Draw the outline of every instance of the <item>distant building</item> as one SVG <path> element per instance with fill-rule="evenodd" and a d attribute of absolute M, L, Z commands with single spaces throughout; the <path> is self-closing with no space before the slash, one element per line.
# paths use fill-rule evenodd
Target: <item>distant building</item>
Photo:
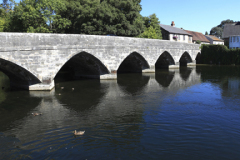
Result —
<path fill-rule="evenodd" d="M 210 44 L 223 45 L 224 45 L 224 40 L 218 38 L 212 35 L 205 35 L 205 36 L 210 42 Z"/>
<path fill-rule="evenodd" d="M 182 42 L 188 43 L 192 43 L 192 35 L 182 29 L 175 27 L 175 24 L 173 20 L 171 26 L 170 25 L 166 25 L 160 24 L 162 35 L 163 39 L 166 40 Z"/>
<path fill-rule="evenodd" d="M 197 40 L 201 41 L 201 44 L 210 44 L 210 42 L 202 33 L 198 32 L 191 31 L 187 30 L 184 30 L 187 32 L 192 35 L 192 42 L 195 43 L 196 43 Z"/>
<path fill-rule="evenodd" d="M 240 48 L 240 22 L 236 22 L 238 23 L 233 23 L 225 24 L 224 27 L 223 34 L 222 36 L 225 42 L 229 43 L 229 48 L 231 49 L 236 48 Z"/>

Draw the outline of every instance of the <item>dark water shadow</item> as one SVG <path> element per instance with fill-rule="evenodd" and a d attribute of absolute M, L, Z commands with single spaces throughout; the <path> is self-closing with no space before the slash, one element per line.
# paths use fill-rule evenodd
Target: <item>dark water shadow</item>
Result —
<path fill-rule="evenodd" d="M 132 95 L 136 95 L 141 94 L 143 90 L 144 90 L 150 79 L 150 76 L 142 76 L 142 74 L 140 73 L 134 73 L 130 74 L 118 74 L 117 77 L 117 82 L 121 89 L 124 93 Z"/>
<path fill-rule="evenodd" d="M 181 78 L 185 81 L 187 81 L 188 80 L 190 75 L 192 71 L 192 69 L 187 67 L 180 67 L 179 71 L 180 73 Z"/>
<path fill-rule="evenodd" d="M 1 132 L 14 128 L 16 124 L 15 122 L 16 122 L 28 116 L 32 110 L 38 106 L 41 101 L 42 98 L 35 97 L 31 97 L 29 94 L 29 91 L 7 91 L 5 92 L 6 96 L 6 99 L 1 103 L 0 108 L 0 132 Z"/>
<path fill-rule="evenodd" d="M 99 80 L 95 79 L 90 79 L 86 80 L 82 79 L 83 80 L 73 81 L 65 81 L 65 82 L 56 80 L 55 95 L 59 102 L 66 107 L 76 111 L 81 112 L 90 108 L 97 106 L 101 101 L 101 100 L 107 92 L 108 86 L 107 84 L 101 84 Z"/>
<path fill-rule="evenodd" d="M 167 70 L 163 70 L 157 69 L 159 70 L 156 70 L 155 74 L 155 78 L 158 83 L 163 87 L 167 88 L 171 83 L 174 77 L 175 73 L 175 72 Z"/>

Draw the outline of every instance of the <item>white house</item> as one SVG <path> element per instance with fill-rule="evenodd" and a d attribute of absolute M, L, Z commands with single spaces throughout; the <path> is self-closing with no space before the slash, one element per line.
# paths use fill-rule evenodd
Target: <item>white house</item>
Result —
<path fill-rule="evenodd" d="M 223 36 L 224 39 L 229 42 L 229 48 L 231 49 L 240 48 L 240 22 L 236 22 L 238 23 L 232 23 L 226 24 L 224 25 Z"/>
<path fill-rule="evenodd" d="M 182 29 L 175 27 L 175 25 L 174 20 L 171 25 L 170 27 L 170 25 L 166 25 L 160 24 L 162 35 L 163 39 L 166 40 L 182 42 L 187 43 L 192 43 L 192 35 Z"/>
<path fill-rule="evenodd" d="M 205 36 L 210 42 L 210 44 L 220 45 L 224 45 L 224 40 L 218 38 L 212 35 L 205 35 Z"/>

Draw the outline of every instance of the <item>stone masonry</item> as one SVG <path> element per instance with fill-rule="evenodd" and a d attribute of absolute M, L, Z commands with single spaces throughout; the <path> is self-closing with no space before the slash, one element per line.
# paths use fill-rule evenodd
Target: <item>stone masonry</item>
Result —
<path fill-rule="evenodd" d="M 83 52 L 87 53 L 96 59 L 92 62 L 99 62 L 107 69 L 103 72 L 99 72 L 100 76 L 100 79 L 112 79 L 116 78 L 116 72 L 123 61 L 132 53 L 137 53 L 145 59 L 149 67 L 143 69 L 143 72 L 155 72 L 155 64 L 162 53 L 167 52 L 171 55 L 175 64 L 168 67 L 171 68 L 178 67 L 182 55 L 187 52 L 191 59 L 188 65 L 194 65 L 198 53 L 200 53 L 200 45 L 160 40 L 111 36 L 84 35 L 76 34 L 53 34 L 31 33 L 0 33 L 0 69 L 7 74 L 10 78 L 11 83 L 30 90 L 51 90 L 54 86 L 54 78 L 63 65 L 73 57 Z"/>

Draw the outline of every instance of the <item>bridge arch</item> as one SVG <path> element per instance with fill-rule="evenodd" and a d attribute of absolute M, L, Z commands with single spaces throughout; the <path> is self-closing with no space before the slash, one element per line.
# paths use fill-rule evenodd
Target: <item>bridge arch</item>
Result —
<path fill-rule="evenodd" d="M 195 59 L 196 60 L 196 64 L 200 64 L 201 62 L 201 53 L 199 51 Z"/>
<path fill-rule="evenodd" d="M 133 52 L 126 57 L 122 62 L 118 68 L 117 73 L 141 73 L 142 71 L 142 70 L 150 68 L 149 64 L 148 63 L 144 57 L 140 54 L 139 53 L 134 51 L 135 52 Z"/>
<path fill-rule="evenodd" d="M 17 64 L 7 60 L 0 58 L 0 70 L 8 76 L 10 80 L 11 86 L 19 88 L 28 89 L 29 85 L 37 84 L 42 82 L 32 73 L 26 69 L 22 67 Z"/>
<path fill-rule="evenodd" d="M 174 60 L 170 53 L 168 51 L 164 51 L 159 57 L 156 62 L 155 64 L 155 68 L 158 69 L 164 69 L 162 68 L 166 69 L 164 68 L 168 69 L 169 67 L 169 65 L 175 65 L 175 61 Z"/>
<path fill-rule="evenodd" d="M 106 66 L 96 57 L 88 52 L 82 51 L 83 52 L 78 52 L 78 53 L 71 56 L 71 58 L 66 61 L 57 72 L 54 77 L 55 78 L 60 71 L 68 71 L 71 75 L 74 78 L 78 78 L 82 77 L 89 78 L 100 78 L 100 75 L 108 74 L 110 73 Z"/>
<path fill-rule="evenodd" d="M 189 53 L 185 51 L 180 58 L 179 62 L 180 64 L 180 66 L 187 66 L 187 62 L 188 63 L 194 62 L 193 61 Z"/>

